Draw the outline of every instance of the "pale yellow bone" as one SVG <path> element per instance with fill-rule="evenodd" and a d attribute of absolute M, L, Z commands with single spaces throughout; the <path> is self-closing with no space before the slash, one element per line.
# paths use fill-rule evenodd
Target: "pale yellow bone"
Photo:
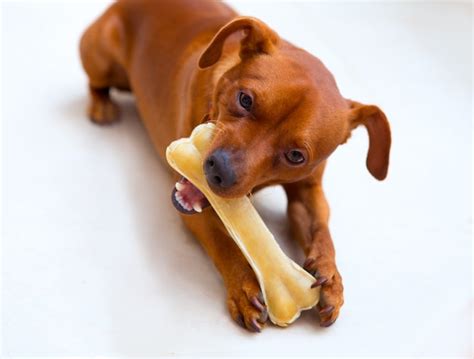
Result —
<path fill-rule="evenodd" d="M 319 288 L 310 288 L 315 280 L 312 276 L 285 255 L 253 206 L 246 196 L 234 199 L 227 199 L 217 196 L 208 186 L 203 170 L 203 158 L 211 141 L 215 127 L 211 122 L 196 127 L 189 138 L 178 139 L 168 146 L 166 153 L 167 160 L 174 169 L 194 184 L 206 197 L 224 224 L 231 236 L 237 244 L 253 269 L 259 282 L 265 301 L 271 321 L 280 326 L 286 326 L 298 318 L 302 310 L 309 309 L 316 305 L 319 299 Z"/>

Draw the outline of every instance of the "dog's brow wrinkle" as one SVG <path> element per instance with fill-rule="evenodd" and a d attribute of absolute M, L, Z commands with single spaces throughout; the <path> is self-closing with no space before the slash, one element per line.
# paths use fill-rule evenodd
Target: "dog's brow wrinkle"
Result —
<path fill-rule="evenodd" d="M 281 123 L 285 121 L 294 110 L 298 108 L 301 103 L 302 103 L 304 99 L 304 95 L 303 95 L 299 97 L 298 100 L 293 103 L 293 105 L 289 106 L 287 110 L 281 115 L 276 123 L 275 122 L 275 127 L 279 126 Z"/>
<path fill-rule="evenodd" d="M 246 77 L 246 78 L 254 80 L 264 80 L 264 77 L 258 74 L 248 74 L 244 76 Z"/>

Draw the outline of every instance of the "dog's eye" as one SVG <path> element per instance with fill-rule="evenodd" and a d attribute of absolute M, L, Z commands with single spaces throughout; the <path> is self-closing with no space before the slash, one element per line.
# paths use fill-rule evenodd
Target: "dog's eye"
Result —
<path fill-rule="evenodd" d="M 286 152 L 285 156 L 289 163 L 290 162 L 292 164 L 300 164 L 304 162 L 305 161 L 305 157 L 303 153 L 299 150 L 291 150 L 287 152 Z"/>
<path fill-rule="evenodd" d="M 240 92 L 239 95 L 239 102 L 240 104 L 245 110 L 250 111 L 251 108 L 253 103 L 252 97 L 247 94 L 243 92 Z"/>

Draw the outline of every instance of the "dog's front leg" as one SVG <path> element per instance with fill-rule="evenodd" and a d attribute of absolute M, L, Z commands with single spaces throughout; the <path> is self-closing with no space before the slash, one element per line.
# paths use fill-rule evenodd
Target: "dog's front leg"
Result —
<path fill-rule="evenodd" d="M 186 225 L 198 239 L 210 257 L 221 274 L 225 285 L 227 289 L 227 305 L 232 318 L 240 325 L 251 331 L 260 332 L 268 316 L 259 284 L 252 269 L 238 247 L 233 240 L 228 234 L 224 226 L 214 211 L 210 207 L 199 214 L 191 215 L 183 215 L 183 219 Z"/>
<path fill-rule="evenodd" d="M 342 279 L 335 264 L 335 250 L 328 227 L 329 213 L 329 207 L 324 195 L 321 182 L 324 169 L 323 163 L 312 177 L 296 183 L 288 184 L 284 186 L 288 199 L 288 213 L 292 234 L 302 247 L 306 256 L 305 269 L 316 277 L 315 286 L 321 285 L 321 298 L 318 308 L 322 326 L 330 326 L 337 319 L 340 309 L 343 304 L 343 290 Z"/>

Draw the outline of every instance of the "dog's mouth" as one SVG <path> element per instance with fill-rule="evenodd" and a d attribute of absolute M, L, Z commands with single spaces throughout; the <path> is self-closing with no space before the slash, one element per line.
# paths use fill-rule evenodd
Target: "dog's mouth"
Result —
<path fill-rule="evenodd" d="M 188 180 L 183 176 L 177 183 L 176 181 L 175 187 L 172 192 L 172 202 L 176 209 L 182 213 L 187 214 L 193 214 L 202 212 L 202 210 L 210 205 L 210 204 L 204 194 Z"/>

